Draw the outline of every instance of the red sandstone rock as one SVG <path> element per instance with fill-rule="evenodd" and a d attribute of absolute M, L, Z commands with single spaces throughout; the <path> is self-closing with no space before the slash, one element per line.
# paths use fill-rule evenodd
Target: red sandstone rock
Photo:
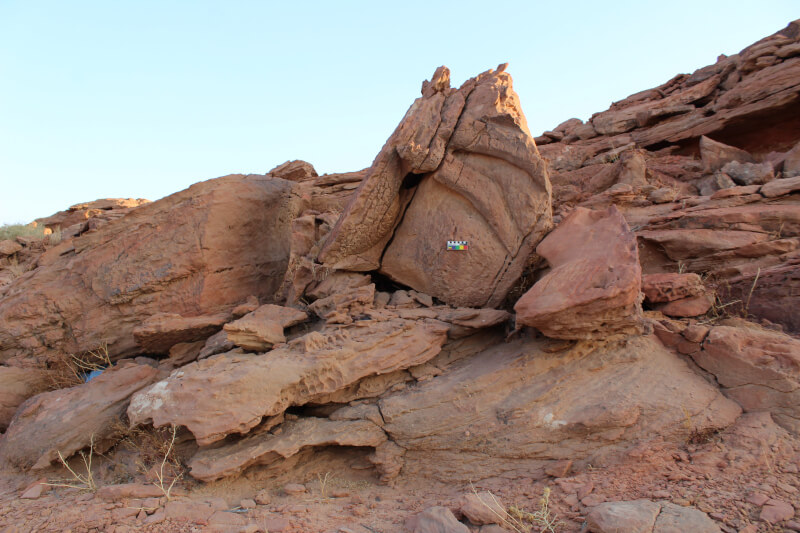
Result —
<path fill-rule="evenodd" d="M 335 392 L 369 375 L 387 373 L 425 362 L 437 354 L 446 338 L 447 325 L 438 321 L 393 319 L 384 321 L 361 321 L 348 328 L 332 327 L 322 332 L 311 332 L 281 348 L 273 350 L 266 355 L 220 354 L 185 366 L 177 373 L 134 396 L 128 411 L 129 420 L 134 424 L 152 421 L 157 428 L 169 424 L 185 426 L 193 433 L 199 444 L 206 445 L 219 440 L 232 433 L 245 433 L 258 424 L 264 416 L 278 415 L 291 405 L 303 405 L 318 395 Z M 221 402 L 230 402 L 226 408 Z"/>
<path fill-rule="evenodd" d="M 429 508 L 414 517 L 406 523 L 406 530 L 410 533 L 469 533 L 469 529 L 464 525 L 457 521 L 454 515 L 448 508 L 439 506 Z"/>
<path fill-rule="evenodd" d="M 773 499 L 769 499 L 762 508 L 759 517 L 762 520 L 772 524 L 776 524 L 780 522 L 788 520 L 794 517 L 795 511 L 792 505 L 781 500 Z"/>
<path fill-rule="evenodd" d="M 507 520 L 508 514 L 505 506 L 499 498 L 487 491 L 475 493 L 471 493 L 464 496 L 460 508 L 461 513 L 474 525 L 500 524 Z"/>
<path fill-rule="evenodd" d="M 15 356 L 40 359 L 59 352 L 76 353 L 95 349 L 105 342 L 113 358 L 145 352 L 132 333 L 152 316 L 161 313 L 173 313 L 186 318 L 225 314 L 252 294 L 269 302 L 282 280 L 288 259 L 289 224 L 297 201 L 292 195 L 295 183 L 262 176 L 233 176 L 203 182 L 158 201 L 130 210 L 125 217 L 111 222 L 98 230 L 73 239 L 73 250 L 58 257 L 45 267 L 14 281 L 0 301 L 0 362 Z M 183 337 L 153 346 L 165 354 L 174 343 L 201 339 Z"/>
<path fill-rule="evenodd" d="M 736 401 L 747 411 L 768 410 L 779 424 L 793 432 L 800 432 L 800 407 L 800 341 L 786 335 L 744 324 L 739 327 L 729 326 L 718 326 L 711 329 L 703 344 L 703 350 L 691 355 L 697 364 L 714 375 L 722 386 L 726 395 Z"/>
<path fill-rule="evenodd" d="M 158 497 L 163 496 L 163 492 L 159 487 L 150 484 L 132 483 L 125 483 L 127 484 L 107 485 L 100 488 L 97 493 L 97 497 L 108 502 L 114 502 L 129 499 L 136 499 Z"/>
<path fill-rule="evenodd" d="M 92 219 L 102 219 L 106 221 L 120 218 L 132 209 L 150 203 L 150 201 L 145 199 L 122 198 L 98 199 L 97 200 L 73 205 L 68 210 L 59 212 L 46 218 L 35 219 L 35 222 L 48 228 L 59 228 L 63 230 L 76 224 L 81 225 Z"/>
<path fill-rule="evenodd" d="M 47 378 L 44 372 L 35 368 L 24 368 L 0 366 L 0 430 L 5 431 L 18 408 L 25 400 L 45 390 L 48 384 Z"/>
<path fill-rule="evenodd" d="M 224 329 L 227 334 L 227 339 L 234 344 L 250 351 L 267 351 L 274 344 L 281 343 L 286 340 L 283 333 L 285 328 L 307 320 L 309 316 L 304 312 L 296 309 L 270 304 L 266 304 L 235 321 L 225 324 Z"/>
<path fill-rule="evenodd" d="M 594 348 L 594 343 L 580 343 L 571 351 L 552 354 L 545 351 L 547 339 L 521 339 L 507 343 L 494 344 L 465 359 L 438 378 L 420 383 L 414 388 L 385 396 L 379 402 L 385 430 L 396 444 L 405 449 L 402 476 L 428 476 L 449 483 L 475 481 L 485 475 L 494 478 L 521 471 L 541 471 L 555 460 L 592 461 L 592 457 L 607 456 L 637 440 L 685 435 L 685 415 L 676 401 L 682 402 L 698 428 L 729 426 L 742 410 L 652 337 L 633 337 L 622 343 Z"/>
<path fill-rule="evenodd" d="M 665 315 L 672 317 L 694 317 L 703 315 L 709 311 L 713 303 L 713 299 L 709 296 L 704 294 L 697 296 L 693 296 L 672 301 L 656 306 L 656 309 L 660 311 Z"/>
<path fill-rule="evenodd" d="M 14 241 L 8 239 L 0 241 L 0 256 L 9 256 L 15 254 L 23 249 L 22 245 Z"/>
<path fill-rule="evenodd" d="M 741 149 L 718 142 L 705 136 L 701 136 L 699 141 L 700 155 L 704 166 L 707 171 L 711 172 L 723 169 L 726 165 L 732 162 L 743 163 L 751 163 L 755 161 L 749 153 Z"/>
<path fill-rule="evenodd" d="M 288 161 L 274 168 L 267 173 L 274 177 L 284 179 L 290 181 L 301 181 L 303 180 L 317 177 L 318 175 L 313 166 L 305 161 L 297 160 L 292 161 Z"/>
<path fill-rule="evenodd" d="M 206 449 L 202 449 L 189 461 L 192 476 L 203 481 L 210 481 L 237 474 L 255 464 L 267 465 L 295 455 L 303 448 L 311 446 L 356 446 L 377 447 L 388 439 L 380 427 L 373 423 L 365 420 L 345 421 L 333 421 L 317 418 L 303 418 L 295 421 L 286 422 L 280 426 L 282 430 L 279 434 L 259 433 L 220 447 Z"/>
<path fill-rule="evenodd" d="M 459 90 L 449 88 L 449 71 L 441 67 L 423 87 L 423 96 L 416 101 L 375 160 L 373 166 L 329 236 L 319 256 L 324 265 L 337 269 L 370 270 L 378 268 L 390 278 L 451 304 L 462 306 L 497 306 L 522 273 L 527 257 L 550 226 L 550 187 L 545 167 L 530 135 L 509 75 L 502 70 L 487 72 L 467 81 Z M 446 252 L 447 240 L 465 240 L 472 244 L 467 252 Z"/>
<path fill-rule="evenodd" d="M 112 424 L 124 414 L 132 394 L 151 383 L 157 377 L 157 370 L 151 366 L 127 363 L 103 372 L 101 375 L 82 385 L 40 394 L 25 402 L 14 417 L 0 445 L 0 458 L 5 463 L 21 469 L 38 469 L 45 468 L 58 459 L 59 451 L 65 459 L 75 452 L 89 446 L 92 439 L 100 452 L 108 446 L 105 440 L 112 436 L 114 431 Z"/>
<path fill-rule="evenodd" d="M 642 276 L 642 291 L 645 296 L 645 300 L 650 303 L 655 303 L 668 302 L 694 296 L 697 296 L 704 293 L 705 289 L 699 276 L 693 273 L 682 274 L 672 273 L 665 273 L 663 274 L 650 274 Z"/>
<path fill-rule="evenodd" d="M 548 336 L 556 338 L 579 339 L 601 338 L 616 334 L 639 334 L 643 328 L 640 301 L 641 274 L 635 238 L 617 209 L 613 207 L 605 211 L 591 211 L 580 208 L 573 211 L 537 248 L 537 253 L 547 260 L 552 269 L 515 304 L 518 324 L 535 327 Z"/>
<path fill-rule="evenodd" d="M 800 190 L 800 176 L 797 177 L 780 179 L 771 181 L 763 185 L 760 189 L 760 193 L 767 198 L 773 198 L 789 194 L 794 192 Z"/>

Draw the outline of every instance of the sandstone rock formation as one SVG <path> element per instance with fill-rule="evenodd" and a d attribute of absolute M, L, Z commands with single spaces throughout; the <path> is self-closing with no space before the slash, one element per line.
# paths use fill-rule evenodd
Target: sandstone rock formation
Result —
<path fill-rule="evenodd" d="M 800 136 L 796 118 L 800 105 L 800 23 L 710 66 L 627 98 L 587 121 L 569 119 L 533 141 L 504 65 L 450 89 L 448 69 L 439 68 L 367 170 L 320 176 L 307 161 L 289 161 L 260 176 L 231 176 L 205 182 L 153 203 L 100 200 L 39 220 L 63 238 L 0 242 L 0 428 L 9 427 L 0 438 L 0 526 L 24 516 L 24 530 L 46 530 L 47 513 L 27 512 L 17 498 L 62 508 L 96 530 L 152 527 L 178 531 L 188 524 L 215 531 L 361 531 L 359 516 L 384 520 L 375 529 L 416 531 L 497 532 L 507 519 L 528 520 L 549 505 L 565 531 L 754 531 L 752 521 L 793 530 L 798 454 L 800 319 L 794 311 L 800 295 Z M 30 468 L 51 479 L 59 452 L 65 457 L 92 446 L 98 479 L 121 486 L 103 488 L 99 502 L 43 488 L 45 480 L 14 477 Z M 59 367 L 105 345 L 114 364 L 80 385 L 55 390 Z M 467 240 L 469 250 L 447 251 L 447 240 Z M 171 468 L 177 491 L 159 484 Z"/>
<path fill-rule="evenodd" d="M 588 531 L 595 533 L 614 533 L 618 532 L 643 533 L 670 533 L 674 532 L 721 533 L 720 528 L 704 513 L 696 509 L 683 507 L 667 502 L 654 502 L 647 500 L 603 503 L 593 508 L 587 516 Z"/>
<path fill-rule="evenodd" d="M 300 420 L 287 422 L 282 425 L 282 431 L 277 435 L 267 432 L 258 433 L 247 437 L 232 444 L 216 448 L 201 449 L 192 459 L 189 465 L 192 476 L 203 481 L 210 481 L 237 474 L 255 464 L 269 464 L 283 458 L 287 458 L 298 453 L 304 447 L 325 445 L 378 447 L 387 440 L 385 432 L 374 423 L 366 420 L 338 421 L 314 418 L 305 418 Z"/>
<path fill-rule="evenodd" d="M 733 399 L 747 411 L 770 410 L 775 421 L 790 431 L 800 434 L 800 340 L 778 333 L 752 327 L 718 326 L 711 328 L 702 345 L 702 349 L 692 354 L 692 358 L 703 368 L 715 376 L 727 396 Z"/>
<path fill-rule="evenodd" d="M 445 480 L 476 480 L 480 471 L 496 477 L 514 471 L 541 471 L 555 461 L 570 459 L 578 463 L 596 464 L 646 435 L 670 437 L 683 432 L 684 407 L 701 428 L 728 427 L 741 412 L 738 405 L 727 399 L 652 337 L 633 337 L 624 343 L 595 347 L 577 347 L 565 353 L 549 353 L 545 351 L 550 341 L 524 340 L 493 346 L 453 365 L 446 374 L 411 389 L 387 396 L 379 402 L 385 429 L 393 441 L 405 449 L 403 475 L 423 475 Z M 671 376 L 668 382 L 655 376 Z"/>
<path fill-rule="evenodd" d="M 94 444 L 99 452 L 108 447 L 107 439 L 113 437 L 115 421 L 119 422 L 125 411 L 132 394 L 152 382 L 157 376 L 157 370 L 151 366 L 127 363 L 107 371 L 85 384 L 70 388 L 43 393 L 30 399 L 22 405 L 12 420 L 0 446 L 0 460 L 5 464 L 26 469 L 42 469 L 59 459 L 59 452 L 65 459 L 77 451 Z"/>
<path fill-rule="evenodd" d="M 488 71 L 464 83 L 457 91 L 449 87 L 449 70 L 438 68 L 431 81 L 424 83 L 422 93 L 382 149 L 319 253 L 319 261 L 332 268 L 366 271 L 378 269 L 392 279 L 451 304 L 461 306 L 498 306 L 521 274 L 531 252 L 551 225 L 550 190 L 547 172 L 530 135 L 518 99 L 504 66 L 495 71 Z M 447 240 L 463 240 L 472 243 L 468 253 L 447 253 Z"/>
<path fill-rule="evenodd" d="M 299 310 L 275 305 L 269 304 L 260 307 L 235 321 L 225 324 L 224 328 L 228 340 L 234 344 L 250 351 L 266 351 L 274 345 L 285 341 L 284 328 L 303 322 L 308 318 L 307 314 Z"/>
<path fill-rule="evenodd" d="M 0 303 L 0 360 L 5 361 L 13 357 L 42 358 L 56 351 L 79 352 L 95 349 L 105 343 L 114 358 L 144 352 L 134 337 L 134 330 L 154 314 L 167 312 L 188 318 L 227 312 L 251 295 L 257 295 L 267 301 L 274 296 L 286 268 L 289 250 L 289 223 L 295 208 L 294 186 L 291 182 L 260 176 L 234 175 L 200 183 L 164 199 L 132 209 L 126 216 L 90 233 L 62 243 L 60 253 L 52 262 L 13 282 Z M 149 347 L 166 353 L 170 346 Z"/>
<path fill-rule="evenodd" d="M 219 440 L 232 433 L 246 433 L 261 422 L 263 417 L 278 415 L 290 406 L 307 404 L 317 396 L 333 393 L 371 374 L 385 374 L 428 361 L 438 353 L 446 339 L 447 325 L 431 319 L 409 320 L 395 318 L 383 321 L 360 322 L 349 328 L 333 328 L 304 335 L 283 348 L 278 348 L 264 355 L 237 354 L 233 353 L 216 355 L 181 368 L 164 380 L 134 396 L 128 409 L 128 417 L 133 424 L 151 421 L 157 427 L 169 424 L 185 426 L 193 433 L 199 444 L 206 445 Z"/>
<path fill-rule="evenodd" d="M 44 391 L 47 386 L 47 380 L 44 373 L 40 369 L 0 366 L 0 431 L 6 429 L 18 408 L 25 400 L 38 393 Z"/>
<path fill-rule="evenodd" d="M 643 273 L 692 272 L 705 276 L 724 304 L 749 301 L 748 314 L 782 324 L 790 331 L 800 331 L 795 315 L 779 312 L 796 304 L 798 278 L 796 257 L 798 201 L 787 178 L 794 177 L 795 148 L 800 140 L 793 121 L 800 106 L 798 75 L 800 60 L 797 53 L 800 23 L 793 22 L 783 30 L 690 75 L 680 74 L 660 87 L 638 93 L 613 104 L 609 110 L 593 116 L 586 124 L 579 120 L 568 121 L 536 139 L 541 155 L 549 160 L 556 216 L 562 216 L 576 204 L 596 208 L 614 204 L 621 210 L 643 246 L 640 250 Z M 626 193 L 616 188 L 627 184 L 619 178 L 625 154 L 643 153 L 645 164 L 640 175 L 644 177 Z M 769 178 L 747 178 L 758 167 L 761 176 L 776 176 L 762 186 L 736 187 L 734 176 L 742 183 L 759 183 Z M 649 201 L 651 192 L 662 189 L 670 191 L 675 201 Z"/>
<path fill-rule="evenodd" d="M 619 211 L 613 206 L 604 212 L 576 208 L 535 250 L 553 268 L 515 304 L 518 324 L 535 327 L 550 337 L 568 339 L 594 339 L 616 334 L 639 334 L 643 328 L 640 301 L 641 275 L 635 238 Z"/>

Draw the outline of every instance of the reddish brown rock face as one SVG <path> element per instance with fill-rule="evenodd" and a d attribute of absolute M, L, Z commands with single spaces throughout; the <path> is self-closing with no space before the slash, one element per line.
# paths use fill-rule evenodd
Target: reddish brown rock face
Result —
<path fill-rule="evenodd" d="M 546 168 L 530 135 L 509 75 L 501 70 L 487 72 L 465 82 L 459 90 L 449 88 L 449 72 L 442 67 L 423 87 L 423 96 L 416 101 L 376 159 L 366 178 L 332 231 L 318 258 L 328 267 L 355 270 L 378 270 L 396 281 L 456 306 L 498 306 L 521 274 L 531 252 L 551 225 L 550 188 Z M 447 240 L 469 241 L 469 251 L 447 251 Z"/>
<path fill-rule="evenodd" d="M 312 332 L 286 346 L 262 355 L 228 353 L 210 357 L 189 365 L 134 397 L 128 410 L 128 416 L 132 423 L 152 422 L 157 427 L 169 424 L 185 426 L 193 433 L 199 444 L 206 445 L 222 439 L 231 433 L 246 433 L 265 417 L 279 414 L 292 405 L 304 405 L 317 396 L 333 393 L 373 374 L 384 374 L 428 361 L 438 353 L 446 339 L 447 325 L 435 320 L 405 320 L 397 318 L 391 320 L 359 323 L 350 328 L 344 329 L 334 326 L 322 332 Z M 220 401 L 230 402 L 224 407 Z"/>
<path fill-rule="evenodd" d="M 644 275 L 642 278 L 642 291 L 647 302 L 652 303 L 668 302 L 699 295 L 704 293 L 705 289 L 699 276 L 693 273 L 685 274 L 669 273 Z"/>
<path fill-rule="evenodd" d="M 151 366 L 128 363 L 105 372 L 87 383 L 74 387 L 40 394 L 24 403 L 14 417 L 0 445 L 0 458 L 5 464 L 24 469 L 32 468 L 45 468 L 58 459 L 58 451 L 66 458 L 75 452 L 89 446 L 92 440 L 99 451 L 108 447 L 106 440 L 114 434 L 113 422 L 118 422 L 125 413 L 131 394 L 148 385 L 156 378 L 157 370 Z"/>
<path fill-rule="evenodd" d="M 621 214 L 614 206 L 605 211 L 593 211 L 577 207 L 538 247 L 536 252 L 546 259 L 552 269 L 515 304 L 518 324 L 535 327 L 550 337 L 568 339 L 589 339 L 602 338 L 615 334 L 635 334 L 641 332 L 643 325 L 640 301 L 641 274 L 635 238 Z"/>
<path fill-rule="evenodd" d="M 32 368 L 23 368 L 0 366 L 0 431 L 6 429 L 18 407 L 28 398 L 46 389 L 48 383 L 45 374 L 40 369 Z"/>
<path fill-rule="evenodd" d="M 703 350 L 692 355 L 697 364 L 714 375 L 727 395 L 739 403 L 747 411 L 768 410 L 779 424 L 796 433 L 800 433 L 800 356 L 800 341 L 785 335 L 740 323 L 712 328 L 703 344 Z"/>
<path fill-rule="evenodd" d="M 256 295 L 267 301 L 273 298 L 286 268 L 289 250 L 289 226 L 294 210 L 293 183 L 262 176 L 235 175 L 200 183 L 161 200 L 132 209 L 126 216 L 90 233 L 72 240 L 70 247 L 46 266 L 16 280 L 7 290 L 0 304 L 0 361 L 15 357 L 42 357 L 54 351 L 78 352 L 95 349 L 106 342 L 113 357 L 146 351 L 134 338 L 134 330 L 154 314 L 166 312 L 185 317 L 195 317 L 228 312 L 251 295 Z M 154 348 L 166 353 L 171 345 L 156 342 Z M 199 340 L 180 336 L 171 343 Z M 223 321 L 215 324 L 208 334 L 221 328 Z"/>

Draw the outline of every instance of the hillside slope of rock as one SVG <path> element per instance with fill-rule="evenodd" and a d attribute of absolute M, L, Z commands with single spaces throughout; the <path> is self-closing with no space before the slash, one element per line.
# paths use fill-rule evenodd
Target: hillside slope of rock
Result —
<path fill-rule="evenodd" d="M 156 202 L 105 200 L 80 205 L 38 221 L 48 227 L 69 226 L 61 241 L 4 240 L 0 252 L 0 428 L 0 525 L 31 530 L 109 530 L 180 531 L 199 527 L 214 531 L 496 531 L 550 523 L 566 531 L 758 531 L 757 525 L 798 531 L 800 438 L 800 322 L 795 311 L 800 294 L 800 21 L 713 65 L 615 103 L 586 122 L 572 118 L 534 140 L 504 64 L 451 89 L 446 67 L 437 69 L 367 170 L 320 176 L 307 161 L 287 161 L 263 175 L 233 175 L 200 183 Z M 104 485 L 96 496 L 70 493 L 76 479 L 87 494 Z"/>

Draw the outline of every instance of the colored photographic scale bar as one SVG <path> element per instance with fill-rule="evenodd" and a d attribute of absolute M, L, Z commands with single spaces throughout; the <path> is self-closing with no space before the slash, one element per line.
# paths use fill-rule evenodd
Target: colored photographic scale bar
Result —
<path fill-rule="evenodd" d="M 468 241 L 447 241 L 447 250 L 452 251 L 465 251 L 469 249 Z"/>

